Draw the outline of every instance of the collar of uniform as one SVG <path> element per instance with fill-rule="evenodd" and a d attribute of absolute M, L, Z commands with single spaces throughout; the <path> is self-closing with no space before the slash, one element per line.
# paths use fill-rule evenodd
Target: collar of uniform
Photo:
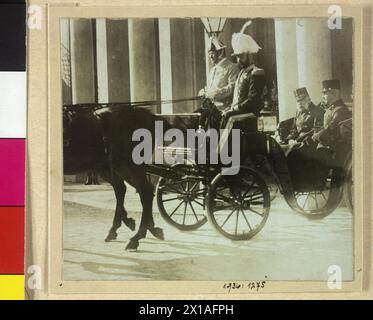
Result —
<path fill-rule="evenodd" d="M 251 71 L 256 67 L 255 64 L 252 64 L 247 67 L 243 69 L 246 71 L 249 72 Z"/>
<path fill-rule="evenodd" d="M 343 103 L 342 99 L 340 99 L 334 102 L 334 103 L 330 105 L 330 108 L 334 108 L 337 107 L 342 106 L 344 105 L 344 101 Z"/>
<path fill-rule="evenodd" d="M 312 101 L 310 101 L 307 107 L 306 111 L 309 113 L 311 113 L 315 107 L 315 106 Z"/>

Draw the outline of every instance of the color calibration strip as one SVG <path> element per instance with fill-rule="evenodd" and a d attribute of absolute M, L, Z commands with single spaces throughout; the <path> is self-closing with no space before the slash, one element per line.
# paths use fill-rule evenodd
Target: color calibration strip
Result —
<path fill-rule="evenodd" d="M 17 1 L 9 1 L 9 3 L 0 3 L 0 299 L 24 299 L 24 258 L 25 186 L 26 150 L 26 38 L 26 5 Z"/>

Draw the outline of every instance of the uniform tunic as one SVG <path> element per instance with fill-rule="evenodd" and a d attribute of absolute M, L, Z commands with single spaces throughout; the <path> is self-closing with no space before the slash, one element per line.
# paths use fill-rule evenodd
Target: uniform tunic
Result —
<path fill-rule="evenodd" d="M 342 100 L 338 100 L 328 107 L 324 115 L 324 121 L 323 128 L 316 132 L 313 136 L 313 141 L 318 142 L 322 146 L 330 147 L 333 149 L 340 140 L 340 130 L 339 123 L 344 120 L 351 118 L 351 113 L 348 108 L 343 102 Z"/>
<path fill-rule="evenodd" d="M 205 90 L 207 93 L 211 92 L 210 98 L 215 102 L 222 102 L 222 108 L 227 107 L 231 103 L 234 87 L 239 71 L 238 66 L 226 58 L 224 58 L 220 61 L 210 69 Z"/>
<path fill-rule="evenodd" d="M 293 125 L 287 138 L 287 140 L 294 140 L 301 139 L 305 134 L 309 132 L 316 127 L 322 127 L 323 125 L 324 109 L 317 105 L 317 106 L 310 102 L 306 110 L 302 111 L 297 111 L 296 115 L 294 119 Z"/>
<path fill-rule="evenodd" d="M 258 116 L 260 112 L 264 105 L 263 100 L 263 91 L 265 84 L 264 70 L 259 68 L 254 65 L 248 67 L 241 70 L 238 76 L 235 86 L 233 95 L 233 99 L 231 107 L 232 111 L 240 111 L 240 113 L 252 113 Z"/>
<path fill-rule="evenodd" d="M 231 105 L 222 119 L 221 123 L 221 127 L 225 127 L 228 121 L 229 117 L 239 114 L 248 113 L 252 113 L 258 117 L 260 113 L 264 106 L 263 97 L 263 93 L 265 85 L 265 81 L 264 70 L 259 68 L 253 64 L 241 70 L 239 74 L 234 87 L 233 100 Z"/>

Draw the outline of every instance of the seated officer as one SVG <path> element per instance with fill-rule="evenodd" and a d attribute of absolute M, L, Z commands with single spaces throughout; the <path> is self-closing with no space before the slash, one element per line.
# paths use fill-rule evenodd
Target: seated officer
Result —
<path fill-rule="evenodd" d="M 294 94 L 297 102 L 297 110 L 292 127 L 289 134 L 286 139 L 286 141 L 294 140 L 300 142 L 305 138 L 312 135 L 314 128 L 319 128 L 323 126 L 323 122 L 324 110 L 320 106 L 316 106 L 311 100 L 308 93 L 307 89 L 305 87 L 294 90 Z"/>
<path fill-rule="evenodd" d="M 327 109 L 324 115 L 323 127 L 314 133 L 311 139 L 317 143 L 318 143 L 318 148 L 323 147 L 327 147 L 333 149 L 335 148 L 340 140 L 340 128 L 339 123 L 352 117 L 348 108 L 341 99 L 340 84 L 340 80 L 327 80 L 322 82 L 323 103 L 324 103 Z"/>
<path fill-rule="evenodd" d="M 239 33 L 234 33 L 232 36 L 232 40 L 233 56 L 236 56 L 239 66 L 241 70 L 236 81 L 233 94 L 233 100 L 231 105 L 222 112 L 221 128 L 225 128 L 230 116 L 247 113 L 251 113 L 258 117 L 264 105 L 263 98 L 263 93 L 265 85 L 265 79 L 264 70 L 255 66 L 253 59 L 253 55 L 257 53 L 261 48 L 250 35 L 247 35 L 243 33 L 246 27 L 250 25 L 252 21 L 248 21 L 243 27 Z"/>
<path fill-rule="evenodd" d="M 293 179 L 296 179 L 303 175 L 304 180 L 316 180 L 321 183 L 325 180 L 330 168 L 341 164 L 340 159 L 333 158 L 333 154 L 338 146 L 340 141 L 340 133 L 339 123 L 344 120 L 351 118 L 351 115 L 347 107 L 341 99 L 340 90 L 340 84 L 339 80 L 327 80 L 322 82 L 323 103 L 327 108 L 324 114 L 323 126 L 314 132 L 312 136 L 305 139 L 305 143 L 298 148 L 293 149 L 288 156 L 288 165 Z M 313 164 L 308 170 L 304 170 L 304 163 Z"/>
<path fill-rule="evenodd" d="M 215 36 L 209 37 L 208 46 L 208 53 L 213 66 L 210 70 L 208 75 L 206 87 L 200 90 L 199 95 L 203 95 L 207 98 L 210 98 L 220 110 L 222 110 L 231 104 L 232 98 L 235 81 L 236 81 L 239 71 L 238 65 L 227 59 L 225 51 L 226 46 Z"/>

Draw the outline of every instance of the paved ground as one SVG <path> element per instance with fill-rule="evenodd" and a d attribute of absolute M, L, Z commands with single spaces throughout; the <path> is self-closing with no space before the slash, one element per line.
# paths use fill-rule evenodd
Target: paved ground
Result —
<path fill-rule="evenodd" d="M 292 212 L 280 196 L 273 201 L 269 218 L 263 230 L 252 239 L 245 242 L 233 242 L 216 233 L 207 223 L 197 231 L 189 232 L 182 232 L 166 224 L 162 219 L 155 204 L 155 223 L 164 229 L 166 240 L 161 242 L 149 235 L 147 239 L 142 241 L 138 252 L 127 252 L 123 249 L 133 233 L 124 227 L 120 228 L 117 241 L 105 243 L 104 239 L 111 224 L 114 212 L 115 202 L 114 194 L 108 185 L 92 186 L 84 186 L 76 184 L 65 185 L 64 201 L 64 280 L 249 280 L 260 279 L 285 280 L 322 280 L 328 277 L 327 270 L 330 265 L 340 265 L 344 279 L 351 279 L 353 255 L 352 244 L 352 217 L 346 208 L 340 208 L 323 220 L 311 221 Z M 129 214 L 139 222 L 140 207 L 138 197 L 132 188 L 128 188 L 125 205 Z"/>

